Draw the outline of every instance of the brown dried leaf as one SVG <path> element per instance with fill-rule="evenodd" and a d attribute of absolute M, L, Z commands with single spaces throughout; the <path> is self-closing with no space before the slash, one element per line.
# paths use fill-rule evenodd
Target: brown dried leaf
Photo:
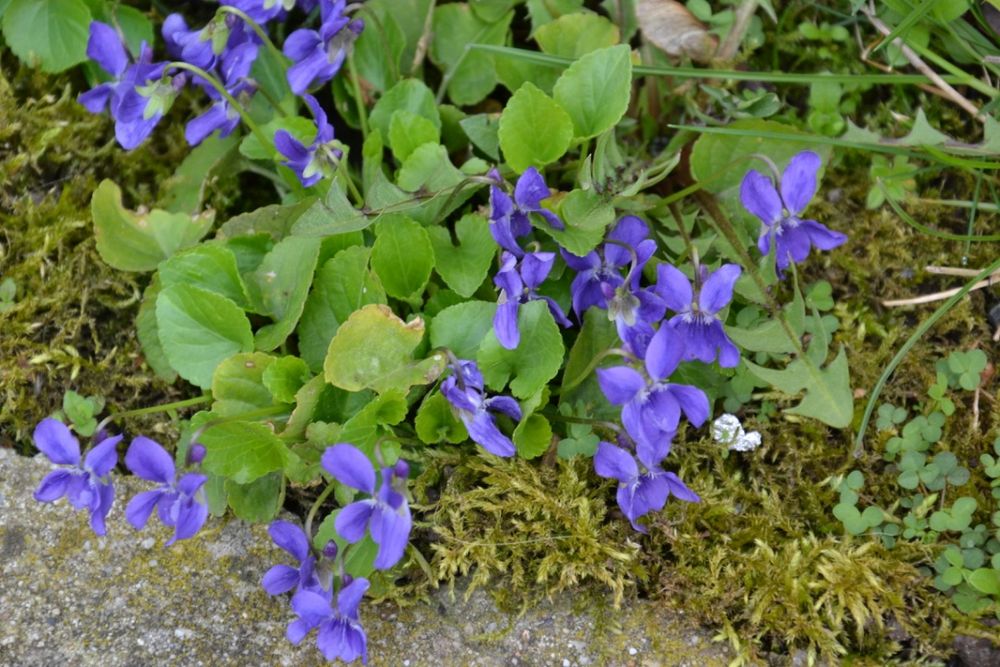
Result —
<path fill-rule="evenodd" d="M 710 62 L 718 47 L 718 38 L 708 32 L 707 27 L 700 21 L 682 4 L 674 0 L 637 0 L 636 15 L 643 34 L 647 40 L 671 56 L 686 56 L 697 62 Z"/>

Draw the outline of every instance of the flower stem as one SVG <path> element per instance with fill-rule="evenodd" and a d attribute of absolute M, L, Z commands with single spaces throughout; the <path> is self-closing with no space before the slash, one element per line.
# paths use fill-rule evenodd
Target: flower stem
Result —
<path fill-rule="evenodd" d="M 113 413 L 100 422 L 96 431 L 100 431 L 108 424 L 122 418 L 169 411 L 206 403 L 213 400 L 210 394 L 196 397 L 175 402 Z"/>
<path fill-rule="evenodd" d="M 768 287 L 761 274 L 758 266 L 744 246 L 731 222 L 721 209 L 713 196 L 703 191 L 699 191 L 695 195 L 702 205 L 706 209 L 716 228 L 727 240 L 739 255 L 745 268 L 766 301 L 768 308 L 772 315 L 779 323 L 786 335 L 792 343 L 796 354 L 801 359 L 807 359 L 799 337 L 792 328 L 779 305 L 769 291 Z"/>
<path fill-rule="evenodd" d="M 246 13 L 236 7 L 228 5 L 222 5 L 217 9 L 217 13 L 227 13 L 236 16 L 244 21 L 257 34 L 268 49 L 280 61 L 285 58 L 283 54 L 270 39 L 266 31 Z"/>
<path fill-rule="evenodd" d="M 270 146 L 273 153 L 273 143 L 269 140 L 249 114 L 243 107 L 216 78 L 201 68 L 182 61 L 174 61 L 168 64 L 166 68 L 185 70 L 193 73 L 202 78 L 212 86 L 239 114 L 243 122 L 251 131 L 266 150 Z"/>
<path fill-rule="evenodd" d="M 304 530 L 311 543 L 312 540 L 312 533 L 311 529 L 314 518 L 320 507 L 334 490 L 336 486 L 336 482 L 331 482 L 317 498 L 314 502 L 307 515 L 304 526 Z"/>
<path fill-rule="evenodd" d="M 359 119 L 363 139 L 367 139 L 369 131 L 367 112 L 358 74 L 356 69 L 353 50 L 348 57 L 348 66 L 351 82 Z"/>

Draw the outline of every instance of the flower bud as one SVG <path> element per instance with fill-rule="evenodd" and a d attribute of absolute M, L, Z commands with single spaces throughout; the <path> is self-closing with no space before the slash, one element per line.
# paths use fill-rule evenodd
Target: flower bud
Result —
<path fill-rule="evenodd" d="M 200 463 L 205 458 L 207 451 L 204 445 L 196 442 L 191 444 L 187 452 L 187 456 L 186 457 L 188 465 L 192 465 Z"/>
<path fill-rule="evenodd" d="M 407 478 L 410 472 L 410 467 L 408 463 L 400 458 L 396 463 L 393 469 L 394 475 L 399 478 Z"/>

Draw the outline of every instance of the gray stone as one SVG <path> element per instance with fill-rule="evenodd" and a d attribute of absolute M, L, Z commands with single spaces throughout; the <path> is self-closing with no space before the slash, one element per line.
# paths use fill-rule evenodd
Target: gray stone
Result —
<path fill-rule="evenodd" d="M 122 476 L 116 479 L 118 498 L 108 521 L 108 536 L 99 539 L 90 531 L 85 512 L 74 512 L 64 499 L 51 505 L 35 502 L 31 494 L 50 467 L 43 457 L 29 459 L 0 448 L 0 664 L 5 667 L 96 666 L 104 667 L 266 665 L 324 665 L 311 637 L 296 648 L 284 638 L 285 624 L 293 618 L 286 597 L 269 598 L 258 583 L 270 565 L 288 560 L 287 554 L 272 545 L 264 526 L 251 526 L 236 520 L 211 520 L 198 537 L 162 548 L 170 533 L 154 521 L 140 536 L 123 520 L 124 500 L 149 487 L 143 480 Z M 538 606 L 517 617 L 502 614 L 483 590 L 466 597 L 460 585 L 453 596 L 442 587 L 427 602 L 405 607 L 365 602 L 361 617 L 369 636 L 370 664 L 407 666 L 491 665 L 726 665 L 732 654 L 663 604 L 635 601 L 619 612 L 604 606 L 590 613 L 574 613 L 571 596 Z"/>

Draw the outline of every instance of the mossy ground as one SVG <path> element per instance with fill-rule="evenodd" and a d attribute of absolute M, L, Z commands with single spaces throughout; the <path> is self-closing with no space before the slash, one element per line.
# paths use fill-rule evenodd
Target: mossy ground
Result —
<path fill-rule="evenodd" d="M 649 538 L 633 533 L 614 507 L 612 490 L 582 463 L 545 462 L 542 466 L 444 453 L 426 472 L 417 496 L 425 504 L 420 539 L 434 579 L 470 573 L 474 584 L 501 583 L 505 603 L 515 607 L 540 596 L 572 590 L 587 605 L 609 590 L 616 601 L 627 595 L 668 596 L 714 627 L 748 659 L 805 650 L 811 655 L 881 664 L 890 660 L 932 662 L 947 654 L 955 631 L 979 634 L 989 631 L 957 613 L 915 568 L 933 559 L 931 547 L 904 544 L 890 551 L 866 539 L 846 538 L 832 512 L 834 493 L 825 480 L 849 469 L 880 470 L 878 443 L 871 440 L 858 461 L 851 456 L 851 433 L 832 431 L 809 421 L 749 416 L 750 425 L 762 432 L 765 445 L 755 453 L 725 457 L 717 444 L 690 435 L 674 449 L 683 477 L 703 496 L 700 505 L 673 503 L 651 522 Z M 17 281 L 15 307 L 0 316 L 0 445 L 28 450 L 27 435 L 35 422 L 59 407 L 64 390 L 106 396 L 112 411 L 185 397 L 188 388 L 158 381 L 144 363 L 132 328 L 143 278 L 110 270 L 97 256 L 90 224 L 89 196 L 100 179 L 112 176 L 135 203 L 154 201 L 157 186 L 183 158 L 182 123 L 163 124 L 154 141 L 127 155 L 114 146 L 109 120 L 88 115 L 76 102 L 69 81 L 34 75 L 0 52 L 0 277 Z M 819 220 L 851 235 L 848 246 L 810 260 L 803 280 L 825 279 L 832 283 L 841 327 L 836 338 L 848 351 L 858 412 L 885 365 L 932 307 L 886 309 L 879 302 L 960 284 L 922 273 L 927 264 L 962 265 L 965 247 L 917 234 L 888 210 L 865 211 L 867 156 L 851 154 L 829 168 L 821 196 L 811 210 Z M 910 353 L 886 388 L 884 399 L 897 404 L 921 400 L 933 379 L 934 362 L 950 350 L 992 345 L 982 292 L 961 301 Z M 864 92 L 860 124 L 892 133 L 892 115 L 924 108 L 935 125 L 959 137 L 969 131 L 963 119 L 947 105 L 921 92 Z M 962 405 L 948 423 L 944 443 L 959 456 L 974 461 L 997 424 L 997 401 L 985 400 L 977 429 L 971 426 L 969 405 Z M 922 196 L 969 197 L 974 184 L 960 174 L 945 178 L 931 173 L 919 181 Z M 921 207 L 920 218 L 938 228 L 964 234 L 967 214 L 952 208 Z M 161 415 L 130 422 L 130 430 L 156 434 L 174 429 Z M 973 244 L 964 263 L 982 267 L 994 253 L 988 244 Z M 788 39 L 775 41 L 773 58 L 794 48 L 808 60 L 808 48 Z M 421 588 L 425 581 L 401 587 L 402 594 Z M 230 195 L 218 194 L 220 206 L 233 202 Z M 879 492 L 878 475 L 872 475 L 873 495 Z"/>

